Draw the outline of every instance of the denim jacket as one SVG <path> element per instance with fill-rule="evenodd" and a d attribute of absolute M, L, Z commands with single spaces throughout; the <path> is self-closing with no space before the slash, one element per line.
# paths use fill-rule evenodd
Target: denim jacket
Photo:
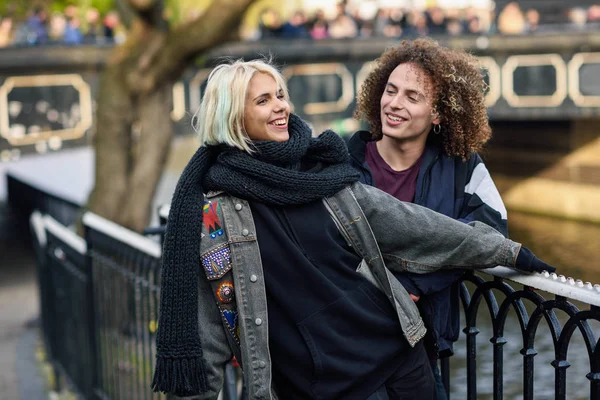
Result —
<path fill-rule="evenodd" d="M 413 347 L 424 335 L 426 330 L 417 308 L 406 291 L 389 270 L 427 273 L 443 268 L 487 268 L 499 265 L 513 266 L 521 245 L 507 239 L 493 228 L 478 222 L 464 224 L 415 204 L 404 203 L 373 187 L 355 183 L 323 201 L 341 234 L 363 259 L 356 271 L 383 291 L 395 307 L 402 330 L 409 344 Z M 201 276 L 199 283 L 199 325 L 209 391 L 192 399 L 216 399 L 223 384 L 224 365 L 235 355 L 242 364 L 249 400 L 277 399 L 272 383 L 272 367 L 269 349 L 267 300 L 260 254 L 251 210 L 248 202 L 221 192 L 213 192 L 206 195 L 205 211 L 215 213 L 203 226 L 200 250 L 205 277 Z M 220 289 L 230 284 L 234 286 L 233 302 L 223 304 Z M 225 255 L 229 262 L 218 264 L 217 253 L 221 258 L 227 248 Z"/>

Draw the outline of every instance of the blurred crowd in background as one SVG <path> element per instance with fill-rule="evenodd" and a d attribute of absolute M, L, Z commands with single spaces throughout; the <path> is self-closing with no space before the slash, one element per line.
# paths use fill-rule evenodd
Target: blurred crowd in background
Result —
<path fill-rule="evenodd" d="M 266 8 L 261 11 L 257 23 L 250 29 L 243 29 L 242 36 L 247 40 L 256 40 L 277 38 L 318 40 L 323 39 L 364 38 L 375 37 L 400 38 L 427 35 L 431 36 L 488 35 L 494 34 L 517 35 L 556 32 L 591 31 L 600 29 L 600 5 L 566 8 L 557 14 L 547 15 L 534 8 L 523 9 L 517 1 L 510 2 L 498 10 L 494 6 L 487 7 L 445 8 L 433 6 L 422 9 L 398 7 L 363 8 L 346 1 L 339 2 L 334 12 L 327 13 L 321 9 L 306 11 L 298 8 L 287 20 L 274 8 Z M 83 10 L 74 5 L 67 5 L 62 12 L 49 12 L 41 7 L 33 8 L 25 19 L 19 19 L 9 15 L 0 16 L 0 47 L 60 44 L 69 45 L 122 43 L 126 36 L 126 30 L 121 23 L 117 12 L 109 11 L 103 15 L 97 9 L 89 7 Z"/>
<path fill-rule="evenodd" d="M 275 10 L 267 9 L 261 15 L 259 29 L 251 35 L 249 39 L 274 38 L 311 38 L 315 40 L 329 38 L 360 38 L 377 37 L 400 38 L 405 37 L 447 35 L 453 36 L 466 35 L 488 35 L 495 34 L 518 35 L 547 32 L 582 31 L 600 29 L 600 4 L 584 8 L 577 7 L 567 9 L 560 15 L 545 16 L 533 8 L 523 10 L 517 1 L 509 3 L 500 10 L 479 7 L 453 8 L 429 7 L 423 10 L 403 8 L 382 8 L 372 11 L 361 12 L 360 7 L 350 7 L 343 2 L 338 4 L 336 14 L 328 19 L 322 10 L 318 10 L 311 16 L 300 10 L 296 11 L 288 21 L 283 21 Z"/>
<path fill-rule="evenodd" d="M 95 8 L 88 8 L 82 13 L 79 7 L 75 5 L 67 5 L 62 12 L 50 12 L 42 7 L 33 7 L 25 19 L 21 19 L 8 15 L 0 16 L 0 47 L 61 44 L 69 45 L 122 43 L 125 39 L 126 30 L 120 22 L 119 15 L 116 11 L 110 11 L 103 15 Z"/>

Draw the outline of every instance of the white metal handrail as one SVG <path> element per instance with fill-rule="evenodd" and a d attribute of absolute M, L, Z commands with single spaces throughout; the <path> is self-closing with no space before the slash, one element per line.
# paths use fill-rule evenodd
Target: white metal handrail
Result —
<path fill-rule="evenodd" d="M 42 216 L 45 229 L 61 240 L 79 253 L 85 255 L 87 251 L 87 245 L 84 239 L 68 228 L 57 221 L 53 218 L 47 215 Z"/>
<path fill-rule="evenodd" d="M 156 258 L 160 258 L 162 253 L 161 246 L 157 243 L 135 232 L 95 214 L 91 212 L 86 212 L 83 217 L 83 224 L 100 232 L 108 236 L 115 238 L 128 245 L 136 249 Z"/>
<path fill-rule="evenodd" d="M 596 306 L 600 306 L 600 285 L 582 281 L 582 280 L 546 272 L 526 274 L 511 268 L 499 266 L 494 268 L 482 270 L 482 272 L 518 283 L 556 295 L 562 296 Z"/>
<path fill-rule="evenodd" d="M 30 225 L 32 229 L 36 236 L 37 241 L 42 247 L 46 246 L 47 240 L 44 222 L 42 214 L 36 210 L 31 213 L 30 219 Z"/>

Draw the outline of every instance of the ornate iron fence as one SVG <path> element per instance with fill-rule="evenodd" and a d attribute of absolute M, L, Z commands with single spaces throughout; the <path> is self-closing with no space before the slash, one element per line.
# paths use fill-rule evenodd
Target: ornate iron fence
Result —
<path fill-rule="evenodd" d="M 492 336 L 493 370 L 492 379 L 494 400 L 504 399 L 504 347 L 508 342 L 505 336 L 505 329 L 512 309 L 518 320 L 521 335 L 522 375 L 523 384 L 522 399 L 534 399 L 534 375 L 535 357 L 538 353 L 535 343 L 549 337 L 536 335 L 542 321 L 546 322 L 551 336 L 554 358 L 551 364 L 555 371 L 554 398 L 558 400 L 567 399 L 566 385 L 567 369 L 570 365 L 567 359 L 567 353 L 574 332 L 577 328 L 582 336 L 589 362 L 589 372 L 586 376 L 589 381 L 589 399 L 594 400 L 600 399 L 600 347 L 589 321 L 600 321 L 600 285 L 595 285 L 559 275 L 546 273 L 530 275 L 524 275 L 505 267 L 498 267 L 484 271 L 493 277 L 488 282 L 480 275 L 473 273 L 465 273 L 461 287 L 460 296 L 464 311 L 466 342 L 466 375 L 467 399 L 477 399 L 477 336 L 480 332 L 476 321 L 484 303 L 492 325 Z M 442 362 L 442 374 L 447 391 L 449 392 L 449 361 L 446 357 Z M 587 308 L 582 310 L 575 306 L 572 301 L 580 302 Z M 523 285 L 520 289 L 513 288 L 507 281 Z M 556 311 L 563 312 L 567 317 L 560 320 Z M 546 299 L 537 290 L 541 290 L 548 293 Z"/>
<path fill-rule="evenodd" d="M 160 244 L 90 213 L 84 216 L 85 240 L 51 218 L 35 212 L 31 218 L 38 264 L 43 335 L 47 353 L 58 374 L 64 376 L 81 397 L 87 399 L 161 399 L 165 397 L 151 392 L 150 385 L 154 362 L 160 282 Z M 505 351 L 507 344 L 520 347 L 522 382 L 518 397 L 525 399 L 543 398 L 568 399 L 575 398 L 567 393 L 568 349 L 574 342 L 574 333 L 579 330 L 589 365 L 585 372 L 589 385 L 589 399 L 600 400 L 600 345 L 593 324 L 600 324 L 600 286 L 553 274 L 523 275 L 509 268 L 499 267 L 475 273 L 465 273 L 460 293 L 464 314 L 465 352 L 463 357 L 445 358 L 441 360 L 442 373 L 448 392 L 451 387 L 467 388 L 456 397 L 471 399 L 484 398 L 515 398 L 505 390 L 507 356 L 514 365 L 514 354 Z M 545 389 L 542 397 L 536 396 L 535 363 L 539 348 L 544 355 L 553 350 L 554 390 Z M 236 372 L 228 365 L 226 383 L 222 396 L 226 400 L 238 398 Z M 481 326 L 477 323 L 485 317 L 491 321 L 491 346 L 482 346 L 478 340 Z M 481 373 L 477 361 L 482 359 L 482 349 L 492 353 L 492 372 Z M 478 393 L 478 384 L 485 380 L 493 389 L 490 396 Z M 451 379 L 456 361 L 461 363 L 464 378 Z M 539 334 L 542 321 L 548 326 L 549 335 Z M 162 208 L 159 214 L 163 223 L 168 215 L 168 208 Z M 162 229 L 151 229 L 147 233 L 161 235 Z"/>

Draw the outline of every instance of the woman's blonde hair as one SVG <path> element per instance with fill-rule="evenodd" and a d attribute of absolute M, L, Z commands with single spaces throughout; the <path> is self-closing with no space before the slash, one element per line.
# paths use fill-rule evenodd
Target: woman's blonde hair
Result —
<path fill-rule="evenodd" d="M 285 99 L 289 101 L 288 90 L 284 79 L 277 69 L 267 60 L 260 60 L 244 61 L 240 59 L 235 61 L 219 65 L 213 69 L 209 75 L 208 80 L 201 104 L 193 118 L 193 126 L 202 145 L 210 145 L 225 144 L 251 153 L 251 141 L 245 131 L 244 122 L 245 103 L 247 90 L 250 81 L 256 72 L 270 75 L 276 82 L 278 86 L 283 92 Z"/>

